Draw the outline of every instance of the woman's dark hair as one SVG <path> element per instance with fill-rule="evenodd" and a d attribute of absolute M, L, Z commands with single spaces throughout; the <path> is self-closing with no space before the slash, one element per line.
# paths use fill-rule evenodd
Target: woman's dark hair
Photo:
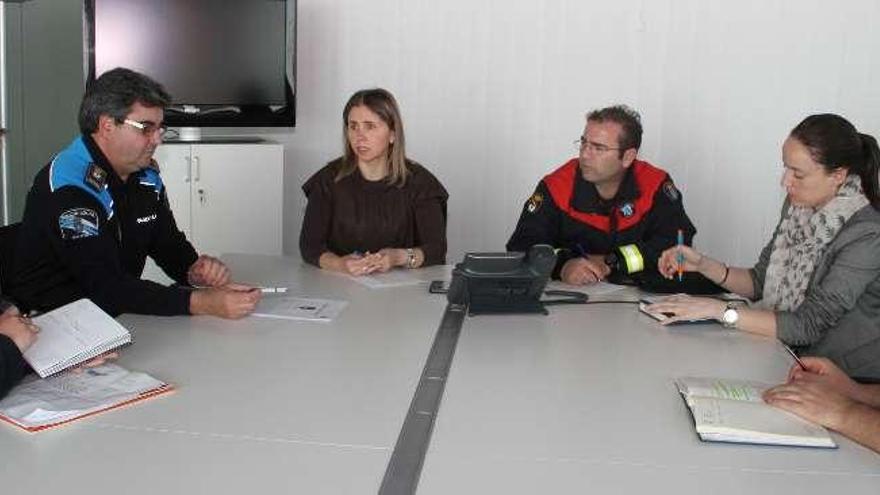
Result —
<path fill-rule="evenodd" d="M 880 152 L 876 139 L 871 135 L 859 133 L 849 121 L 837 114 L 816 114 L 806 118 L 793 129 L 790 135 L 808 148 L 813 159 L 820 164 L 829 172 L 842 168 L 860 177 L 865 195 L 874 208 L 880 210 L 880 185 L 878 185 L 878 173 L 880 173 Z"/>

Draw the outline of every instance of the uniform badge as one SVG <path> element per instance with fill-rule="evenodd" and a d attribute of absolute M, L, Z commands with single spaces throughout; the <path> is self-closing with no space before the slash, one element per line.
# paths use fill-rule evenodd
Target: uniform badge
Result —
<path fill-rule="evenodd" d="M 98 192 L 102 191 L 106 187 L 107 179 L 107 175 L 106 171 L 94 163 L 91 163 L 87 169 L 85 177 L 85 182 Z"/>
<path fill-rule="evenodd" d="M 527 203 L 527 211 L 530 213 L 534 213 L 540 209 L 542 205 L 544 199 L 542 193 L 534 193 L 530 198 Z"/>
<path fill-rule="evenodd" d="M 619 209 L 620 212 L 623 217 L 628 218 L 632 216 L 635 212 L 634 203 L 628 202 L 620 206 Z"/>
<path fill-rule="evenodd" d="M 668 180 L 663 183 L 662 189 L 669 199 L 674 202 L 678 201 L 680 198 L 680 193 L 675 186 L 671 180 Z"/>
<path fill-rule="evenodd" d="M 74 240 L 84 238 L 99 236 L 99 224 L 98 215 L 95 210 L 87 208 L 71 208 L 61 213 L 58 220 L 62 240 Z"/>

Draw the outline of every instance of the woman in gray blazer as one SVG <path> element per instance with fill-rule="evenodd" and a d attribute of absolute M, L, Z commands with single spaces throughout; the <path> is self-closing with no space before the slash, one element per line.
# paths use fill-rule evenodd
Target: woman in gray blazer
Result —
<path fill-rule="evenodd" d="M 832 113 L 809 116 L 794 128 L 783 144 L 784 175 L 782 180 L 787 196 L 779 223 L 771 239 L 752 268 L 730 267 L 686 246 L 671 248 L 662 254 L 658 264 L 661 273 L 668 278 L 675 277 L 679 269 L 699 272 L 728 290 L 758 302 L 750 307 L 735 307 L 715 299 L 686 296 L 672 296 L 652 306 L 648 310 L 674 314 L 667 322 L 699 318 L 715 318 L 727 326 L 780 339 L 801 354 L 823 356 L 833 361 L 851 376 L 880 379 L 880 211 L 880 186 L 878 182 L 880 151 L 875 137 L 860 133 L 844 118 Z"/>

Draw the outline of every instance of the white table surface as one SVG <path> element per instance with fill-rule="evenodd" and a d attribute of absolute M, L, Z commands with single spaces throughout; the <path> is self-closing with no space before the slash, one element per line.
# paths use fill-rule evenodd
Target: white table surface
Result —
<path fill-rule="evenodd" d="M 708 324 L 663 327 L 631 305 L 587 305 L 550 308 L 550 316 L 478 316 L 465 320 L 419 485 L 419 495 L 462 493 L 642 493 L 781 494 L 880 493 L 880 456 L 834 433 L 840 449 L 832 450 L 704 443 L 697 438 L 690 415 L 672 380 L 687 375 L 749 379 L 774 383 L 783 380 L 792 360 L 774 341 Z"/>
<path fill-rule="evenodd" d="M 331 323 L 296 321 L 251 317 L 233 322 L 211 317 L 161 317 L 122 315 L 121 321 L 134 335 L 135 344 L 124 350 L 119 363 L 129 369 L 143 371 L 177 386 L 177 392 L 38 434 L 28 434 L 3 424 L 0 431 L 0 494 L 96 493 L 329 493 L 376 493 L 445 306 L 445 297 L 427 294 L 427 285 L 373 290 L 339 276 L 305 266 L 299 259 L 240 255 L 225 256 L 236 278 L 266 286 L 288 286 L 289 294 L 350 301 L 344 311 Z M 428 279 L 449 277 L 441 266 L 419 272 Z"/>
<path fill-rule="evenodd" d="M 318 494 L 377 493 L 445 305 L 445 297 L 427 294 L 425 285 L 373 290 L 339 276 L 303 266 L 299 259 L 233 255 L 225 257 L 237 279 L 267 286 L 288 286 L 292 295 L 348 300 L 350 304 L 334 322 L 324 323 L 255 318 L 231 321 L 208 317 L 157 317 L 126 315 L 120 319 L 133 332 L 136 344 L 124 350 L 120 364 L 175 384 L 177 392 L 36 435 L 0 424 L 0 494 L 92 493 L 301 493 Z M 486 316 L 466 319 L 421 479 L 418 494 L 487 493 L 792 493 L 880 493 L 880 457 L 835 434 L 840 450 L 799 449 L 699 443 L 687 412 L 672 383 L 673 377 L 690 374 L 777 381 L 783 379 L 791 358 L 771 342 L 706 324 L 664 329 L 629 305 L 553 307 L 550 316 Z M 425 280 L 447 278 L 448 268 L 437 267 L 418 272 Z"/>

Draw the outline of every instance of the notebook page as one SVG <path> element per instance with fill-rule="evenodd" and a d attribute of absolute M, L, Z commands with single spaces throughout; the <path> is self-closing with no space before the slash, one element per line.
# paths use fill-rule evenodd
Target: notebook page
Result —
<path fill-rule="evenodd" d="M 834 447 L 834 443 L 824 428 L 766 404 L 750 401 L 730 400 L 702 397 L 695 397 L 690 401 L 697 432 L 706 440 L 752 443 Z"/>
<path fill-rule="evenodd" d="M 130 332 L 86 298 L 74 302 L 34 318 L 34 323 L 40 327 L 39 336 L 31 347 L 24 353 L 24 357 L 40 376 L 44 377 L 59 369 L 59 365 L 66 366 L 77 364 L 112 348 L 130 342 Z"/>
<path fill-rule="evenodd" d="M 699 397 L 726 399 L 738 401 L 763 402 L 761 396 L 764 391 L 772 385 L 758 382 L 712 378 L 692 377 L 684 377 L 676 380 L 679 391 L 688 398 Z"/>

